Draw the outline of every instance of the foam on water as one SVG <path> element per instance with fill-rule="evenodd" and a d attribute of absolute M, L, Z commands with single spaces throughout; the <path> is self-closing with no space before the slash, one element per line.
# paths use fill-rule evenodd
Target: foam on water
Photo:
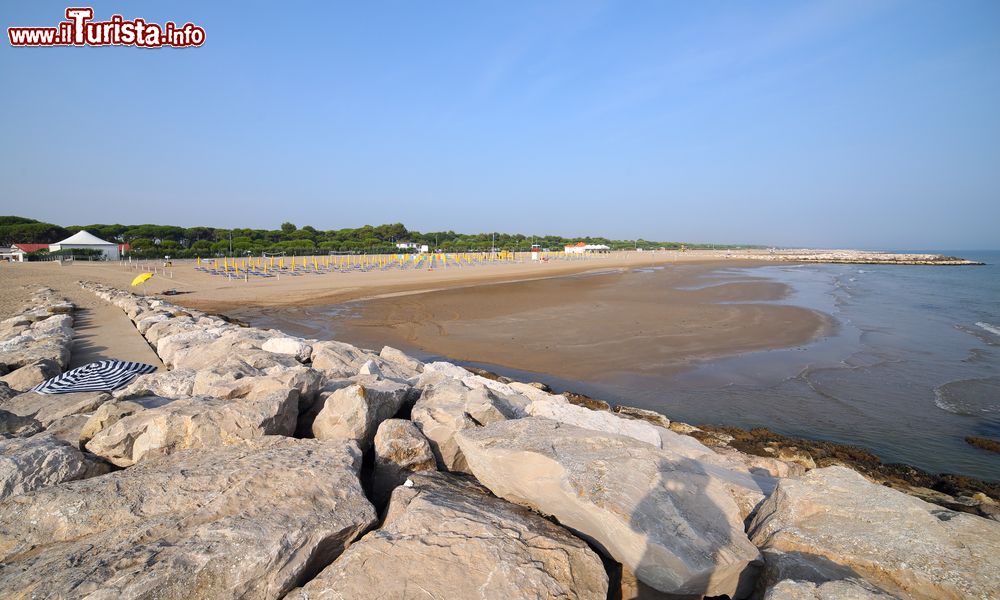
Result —
<path fill-rule="evenodd" d="M 983 322 L 976 322 L 975 324 L 982 329 L 995 335 L 1000 336 L 1000 327 L 995 326 L 989 323 Z"/>
<path fill-rule="evenodd" d="M 934 388 L 935 398 L 934 402 L 937 407 L 953 414 L 972 416 L 979 416 L 989 414 L 1000 414 L 1000 378 L 992 377 L 991 378 L 955 380 Z"/>

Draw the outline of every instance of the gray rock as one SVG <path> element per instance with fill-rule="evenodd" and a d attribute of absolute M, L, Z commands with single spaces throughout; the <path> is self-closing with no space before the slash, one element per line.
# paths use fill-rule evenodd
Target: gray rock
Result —
<path fill-rule="evenodd" d="M 250 398 L 231 400 L 201 397 L 179 399 L 159 407 L 146 409 L 124 417 L 94 435 L 85 445 L 86 450 L 120 467 L 131 466 L 147 457 L 173 453 L 181 449 L 240 445 L 267 435 L 289 436 L 293 434 L 298 413 L 298 393 L 294 390 L 281 390 Z"/>
<path fill-rule="evenodd" d="M 896 597 L 867 582 L 851 569 L 818 556 L 799 552 L 786 552 L 770 549 L 763 552 L 765 565 L 757 588 L 767 591 L 764 598 L 778 600 L 786 598 L 816 600 L 888 600 Z"/>
<path fill-rule="evenodd" d="M 80 451 L 44 431 L 30 437 L 0 438 L 0 500 L 66 481 L 82 478 L 87 472 L 87 466 Z"/>
<path fill-rule="evenodd" d="M 456 433 L 462 430 L 481 426 L 515 417 L 510 410 L 486 388 L 470 389 L 458 380 L 444 379 L 440 383 L 426 387 L 411 411 L 411 419 L 428 440 L 440 469 L 468 473 L 468 466 L 455 438 Z"/>
<path fill-rule="evenodd" d="M 375 512 L 363 494 L 357 476 L 361 456 L 355 445 L 285 438 L 266 438 L 247 446 L 190 450 L 96 478 L 67 483 L 12 498 L 0 504 L 0 584 L 5 595 L 16 597 L 161 598 L 215 598 L 276 599 L 326 566 L 375 521 Z"/>
<path fill-rule="evenodd" d="M 265 341 L 261 347 L 264 351 L 292 356 L 300 362 L 309 362 L 312 351 L 311 346 L 300 339 L 288 337 L 276 337 Z"/>
<path fill-rule="evenodd" d="M 177 369 L 168 371 L 160 371 L 139 376 L 128 385 L 111 393 L 117 399 L 125 400 L 132 398 L 148 396 L 158 396 L 166 398 L 178 398 L 194 395 L 194 383 L 197 372 L 193 369 Z"/>
<path fill-rule="evenodd" d="M 61 374 L 62 371 L 57 363 L 48 359 L 40 359 L 17 369 L 0 378 L 6 384 L 15 390 L 27 391 L 35 386 Z"/>
<path fill-rule="evenodd" d="M 48 427 L 53 422 L 65 416 L 92 412 L 112 397 L 108 394 L 103 392 L 86 392 L 63 394 L 40 394 L 32 392 L 27 392 L 19 395 L 0 403 L 0 410 L 4 410 L 19 416 L 32 417 L 44 427 Z"/>
<path fill-rule="evenodd" d="M 381 422 L 392 417 L 400 410 L 410 390 L 410 386 L 386 380 L 373 380 L 367 383 L 352 385 L 330 393 L 322 393 L 319 401 L 323 404 L 312 425 L 312 432 L 317 439 L 344 439 L 356 441 L 363 450 L 370 448 L 377 429 Z"/>
<path fill-rule="evenodd" d="M 339 600 L 355 598 L 412 598 L 581 599 L 604 600 L 607 596 L 607 577 L 599 557 L 582 541 L 530 511 L 493 497 L 475 483 L 442 473 L 413 475 L 411 487 L 398 487 L 394 493 L 383 527 L 365 536 L 304 587 L 287 596 L 291 600 Z"/>
<path fill-rule="evenodd" d="M 767 552 L 796 553 L 843 566 L 888 593 L 916 599 L 1000 597 L 1000 523 L 967 514 L 954 512 L 869 481 L 859 474 L 845 467 L 827 467 L 814 470 L 801 477 L 780 480 L 776 490 L 760 508 L 749 529 L 753 541 Z"/>
<path fill-rule="evenodd" d="M 597 411 L 568 403 L 550 400 L 535 400 L 528 406 L 527 411 L 530 415 L 549 419 L 563 423 L 606 433 L 628 436 L 658 448 L 662 446 L 660 434 L 654 426 L 644 421 L 622 418 L 611 412 Z"/>
<path fill-rule="evenodd" d="M 12 389 L 9 385 L 2 381 L 0 381 L 0 403 L 7 400 L 12 397 L 19 394 L 20 392 Z"/>
<path fill-rule="evenodd" d="M 428 441 L 411 421 L 399 419 L 387 419 L 380 424 L 374 437 L 375 465 L 373 480 L 373 490 L 375 498 L 380 505 L 385 503 L 394 488 L 404 483 L 407 478 L 415 472 L 432 471 L 436 469 L 436 461 Z"/>
<path fill-rule="evenodd" d="M 665 416 L 655 411 L 621 405 L 613 407 L 613 412 L 622 416 L 634 419 L 646 421 L 653 425 L 665 428 L 670 428 L 670 420 Z"/>
<path fill-rule="evenodd" d="M 671 458 L 670 454 L 633 438 L 597 432 L 545 419 L 531 418 L 497 422 L 486 427 L 461 430 L 455 436 L 471 472 L 496 495 L 553 516 L 603 549 L 607 554 L 631 569 L 639 580 L 660 591 L 673 594 L 744 596 L 751 590 L 761 555 L 744 535 L 741 513 L 724 483 L 706 473 L 698 461 Z"/>
<path fill-rule="evenodd" d="M 21 437 L 27 437 L 43 431 L 45 428 L 40 423 L 30 416 L 20 416 L 9 412 L 5 410 L 0 410 L 0 438 Z"/>
<path fill-rule="evenodd" d="M 363 364 L 375 356 L 349 344 L 333 341 L 324 341 L 313 344 L 313 349 L 311 357 L 313 368 L 324 371 L 327 377 L 334 378 L 344 378 L 356 375 Z"/>
<path fill-rule="evenodd" d="M 384 346 L 379 354 L 382 359 L 394 365 L 408 370 L 414 374 L 419 375 L 423 370 L 424 364 L 420 361 L 410 356 L 395 348 L 388 346 Z"/>

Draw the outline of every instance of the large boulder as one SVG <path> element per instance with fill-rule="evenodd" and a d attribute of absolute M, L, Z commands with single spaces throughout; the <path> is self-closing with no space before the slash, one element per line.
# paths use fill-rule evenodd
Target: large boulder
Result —
<path fill-rule="evenodd" d="M 814 470 L 801 477 L 781 480 L 776 489 L 760 508 L 749 529 L 751 537 L 763 550 L 792 553 L 842 565 L 887 592 L 917 599 L 1000 597 L 1000 523 L 963 513 L 954 512 L 869 481 L 859 474 L 844 467 L 835 466 Z"/>
<path fill-rule="evenodd" d="M 19 416 L 31 417 L 37 421 L 44 427 L 48 427 L 52 422 L 70 415 L 92 412 L 105 402 L 111 399 L 110 395 L 104 392 L 83 392 L 63 394 L 41 394 L 33 392 L 26 392 L 0 403 L 0 409 Z"/>
<path fill-rule="evenodd" d="M 289 600 L 325 600 L 359 598 L 456 598 L 580 599 L 605 600 L 609 583 L 600 559 L 582 540 L 530 511 L 494 497 L 474 483 L 445 473 L 414 474 L 411 486 L 395 489 L 383 527 L 365 536 L 303 588 L 289 595 Z"/>
<path fill-rule="evenodd" d="M 628 436 L 658 448 L 662 446 L 661 438 L 656 428 L 647 422 L 620 417 L 610 412 L 592 410 L 563 401 L 545 400 L 535 400 L 528 406 L 527 411 L 532 416 L 545 418 L 571 425 L 606 433 Z"/>
<path fill-rule="evenodd" d="M 0 381 L 0 403 L 7 400 L 20 393 L 18 390 L 12 389 L 9 385 L 2 381 Z"/>
<path fill-rule="evenodd" d="M 379 355 L 383 360 L 396 366 L 405 369 L 414 374 L 422 373 L 425 364 L 419 360 L 412 357 L 395 348 L 388 346 L 384 346 L 380 352 Z"/>
<path fill-rule="evenodd" d="M 197 373 L 194 369 L 177 369 L 166 371 L 160 371 L 139 376 L 126 386 L 112 392 L 113 396 L 117 399 L 127 399 L 148 396 L 158 396 L 168 398 L 179 398 L 193 395 L 195 378 Z"/>
<path fill-rule="evenodd" d="M 143 460 L 146 456 L 168 454 L 187 448 L 216 447 L 241 444 L 268 435 L 290 436 L 294 433 L 298 409 L 298 391 L 285 389 L 250 398 L 233 400 L 202 397 L 179 399 L 158 407 L 139 411 L 124 417 L 94 435 L 84 446 L 87 450 L 118 466 L 127 467 Z"/>
<path fill-rule="evenodd" d="M 0 438 L 0 500 L 16 494 L 20 494 L 62 482 L 82 478 L 87 474 L 88 465 L 80 451 L 51 435 L 44 432 L 28 437 Z"/>
<path fill-rule="evenodd" d="M 288 337 L 276 337 L 267 340 L 262 344 L 261 348 L 265 351 L 273 353 L 293 356 L 300 362 L 305 362 L 309 361 L 312 351 L 312 347 L 301 339 Z"/>
<path fill-rule="evenodd" d="M 800 552 L 784 552 L 773 549 L 765 549 L 763 553 L 765 565 L 758 584 L 758 589 L 765 592 L 764 598 L 770 600 L 798 599 L 819 600 L 888 600 L 896 597 L 873 585 L 861 577 L 851 569 L 818 556 Z"/>
<path fill-rule="evenodd" d="M 321 370 L 330 378 L 344 378 L 356 375 L 365 362 L 374 358 L 375 355 L 346 343 L 334 341 L 324 341 L 313 344 L 311 358 L 313 368 Z"/>
<path fill-rule="evenodd" d="M 87 416 L 87 420 L 80 429 L 78 436 L 78 444 L 82 448 L 96 435 L 124 418 L 146 409 L 159 407 L 170 403 L 174 399 L 151 395 L 128 399 L 118 399 L 107 401 Z"/>
<path fill-rule="evenodd" d="M 630 569 L 642 583 L 669 594 L 745 596 L 753 586 L 761 555 L 743 532 L 742 515 L 724 483 L 706 473 L 699 461 L 672 458 L 668 453 L 630 437 L 602 433 L 531 416 L 460 431 L 455 436 L 471 472 L 496 495 L 557 518 L 559 522 L 591 540 L 607 554 Z"/>
<path fill-rule="evenodd" d="M 421 434 L 419 429 L 410 421 L 401 419 L 387 419 L 380 424 L 374 437 L 375 463 L 373 478 L 373 489 L 375 497 L 380 505 L 386 501 L 394 488 L 404 483 L 407 478 L 415 472 L 436 470 L 436 461 L 427 439 Z"/>
<path fill-rule="evenodd" d="M 446 379 L 439 383 L 426 387 L 411 411 L 411 419 L 429 441 L 440 468 L 459 472 L 469 472 L 465 459 L 455 439 L 456 433 L 462 430 L 481 426 L 515 417 L 512 410 L 486 388 L 470 389 L 458 380 Z"/>
<path fill-rule="evenodd" d="M 370 448 L 377 429 L 381 422 L 394 416 L 403 405 L 411 388 L 407 385 L 391 381 L 373 379 L 365 383 L 351 385 L 332 392 L 321 394 L 322 407 L 312 424 L 312 432 L 317 439 L 344 439 L 356 441 L 363 450 Z"/>
<path fill-rule="evenodd" d="M 46 359 L 39 359 L 17 369 L 0 378 L 0 380 L 16 390 L 26 391 L 47 380 L 57 376 L 62 372 L 60 366 L 52 360 Z"/>
<path fill-rule="evenodd" d="M 360 454 L 355 445 L 267 437 L 248 446 L 190 450 L 101 477 L 68 483 L 7 499 L 0 507 L 0 588 L 7 597 L 159 598 L 214 598 L 277 599 L 326 566 L 377 519 L 358 482 Z"/>

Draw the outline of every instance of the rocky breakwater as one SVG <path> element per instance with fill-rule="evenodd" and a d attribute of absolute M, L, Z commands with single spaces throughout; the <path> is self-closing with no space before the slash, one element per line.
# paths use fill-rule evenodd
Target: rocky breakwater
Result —
<path fill-rule="evenodd" d="M 773 252 L 750 251 L 737 257 L 759 260 L 786 262 L 803 262 L 849 264 L 877 264 L 910 265 L 950 266 L 981 265 L 985 263 L 956 257 L 930 254 L 881 252 L 874 252 L 854 250 L 780 250 Z"/>
<path fill-rule="evenodd" d="M 125 311 L 168 367 L 111 394 L 44 397 L 23 393 L 3 402 L 12 409 L 5 436 L 72 474 L 10 488 L 0 505 L 0 590 L 12 597 L 315 598 L 610 598 L 727 596 L 782 598 L 929 597 L 903 583 L 910 577 L 942 597 L 994 597 L 999 535 L 990 520 L 954 513 L 882 487 L 848 470 L 849 476 L 702 444 L 659 414 L 619 407 L 614 413 L 595 400 L 584 407 L 536 386 L 480 376 L 448 362 L 424 363 L 388 347 L 376 352 L 333 341 L 308 340 L 236 325 L 215 316 L 100 286 L 84 285 Z M 79 470 L 51 447 L 54 442 L 101 463 L 104 471 Z M 929 548 L 902 562 L 903 547 L 922 543 Z M 71 415 L 78 427 L 55 427 Z"/>
<path fill-rule="evenodd" d="M 56 295 L 50 288 L 39 288 L 31 294 L 24 310 L 0 322 L 0 399 L 11 396 L 11 391 L 25 391 L 61 373 L 68 366 L 70 359 L 70 348 L 73 337 L 73 317 L 74 305 Z"/>

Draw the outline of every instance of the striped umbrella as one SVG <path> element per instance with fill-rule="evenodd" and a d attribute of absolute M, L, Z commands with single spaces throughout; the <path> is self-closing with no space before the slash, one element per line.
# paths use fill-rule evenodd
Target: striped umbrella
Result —
<path fill-rule="evenodd" d="M 31 391 L 43 394 L 52 394 L 97 391 L 112 391 L 127 384 L 140 375 L 155 372 L 157 367 L 143 363 L 115 360 L 101 360 L 73 369 L 33 387 Z"/>

